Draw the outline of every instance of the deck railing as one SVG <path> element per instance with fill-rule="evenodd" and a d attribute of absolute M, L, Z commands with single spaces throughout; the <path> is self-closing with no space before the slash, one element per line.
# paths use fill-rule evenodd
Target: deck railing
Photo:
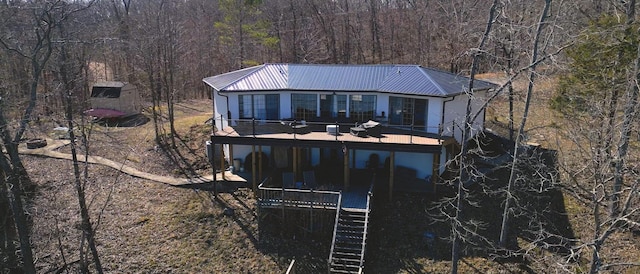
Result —
<path fill-rule="evenodd" d="M 340 194 L 338 201 L 334 225 L 332 239 L 332 243 L 330 251 L 330 256 L 327 262 L 327 266 L 330 273 L 331 265 L 331 263 L 333 259 L 335 243 L 336 241 L 336 236 L 338 224 L 339 217 L 340 215 L 340 211 L 342 200 L 342 198 Z"/>
<path fill-rule="evenodd" d="M 364 232 L 362 242 L 362 248 L 363 252 L 361 253 L 360 264 L 360 272 L 363 271 L 364 264 L 364 260 L 366 248 L 366 243 L 368 232 L 369 227 L 368 226 L 370 216 L 371 206 L 371 200 L 373 196 L 373 191 L 375 183 L 375 179 L 376 177 L 374 173 L 374 175 L 371 184 L 371 185 L 367 194 L 367 200 L 365 217 L 364 228 Z"/>
<path fill-rule="evenodd" d="M 258 186 L 259 198 L 259 205 L 264 208 L 303 208 L 326 209 L 334 209 L 338 208 L 340 197 L 340 191 L 331 191 L 307 189 L 284 188 L 280 187 L 266 187 L 264 181 Z"/>
<path fill-rule="evenodd" d="M 334 125 L 339 129 L 340 133 L 349 133 L 351 127 L 356 127 L 358 123 L 347 118 L 337 119 L 340 121 L 331 121 L 331 118 L 324 121 L 303 121 L 289 119 L 279 120 L 251 119 L 235 119 L 229 120 L 223 116 L 218 116 L 215 121 L 222 128 L 229 126 L 233 127 L 240 136 L 254 136 L 262 134 L 283 133 L 291 133 L 294 137 L 299 134 L 304 134 L 310 131 L 325 131 L 327 125 Z M 399 125 L 391 124 L 386 121 L 380 123 L 380 125 L 396 133 L 401 132 L 409 138 L 409 143 L 413 137 L 423 136 L 427 133 L 435 138 L 441 137 L 442 138 L 451 137 L 442 133 L 454 127 L 453 122 L 448 125 L 440 124 L 436 126 L 412 125 Z M 336 134 L 336 141 L 339 136 Z"/>

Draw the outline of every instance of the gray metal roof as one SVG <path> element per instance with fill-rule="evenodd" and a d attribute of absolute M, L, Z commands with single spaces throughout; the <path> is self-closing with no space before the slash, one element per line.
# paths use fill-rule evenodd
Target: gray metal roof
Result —
<path fill-rule="evenodd" d="M 264 64 L 215 76 L 204 78 L 203 81 L 218 91 L 223 92 L 270 91 L 274 90 L 329 91 L 383 92 L 387 93 L 444 97 L 454 96 L 464 92 L 468 85 L 468 77 L 458 75 L 415 65 L 329 65 L 307 64 Z M 495 88 L 494 84 L 485 81 L 474 80 L 474 90 L 481 90 Z"/>

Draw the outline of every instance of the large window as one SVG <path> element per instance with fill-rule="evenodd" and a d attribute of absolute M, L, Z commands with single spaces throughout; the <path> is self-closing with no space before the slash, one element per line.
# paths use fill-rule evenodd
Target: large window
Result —
<path fill-rule="evenodd" d="M 361 122 L 365 122 L 369 120 L 373 120 L 375 116 L 376 112 L 376 95 L 350 95 L 350 118 L 356 121 Z"/>
<path fill-rule="evenodd" d="M 261 120 L 279 120 L 279 94 L 260 94 L 258 95 L 239 95 L 239 115 L 241 119 L 249 119 L 253 118 Z"/>
<path fill-rule="evenodd" d="M 413 126 L 419 129 L 426 130 L 427 112 L 428 100 L 422 99 L 395 97 L 391 96 L 389 99 L 389 123 L 392 125 Z"/>
<path fill-rule="evenodd" d="M 317 94 L 292 94 L 291 101 L 292 110 L 293 118 L 297 120 L 305 120 L 315 118 L 317 115 Z"/>
<path fill-rule="evenodd" d="M 347 95 L 325 94 L 320 94 L 320 114 L 322 118 L 335 118 L 339 117 L 343 118 L 346 117 L 347 107 Z"/>

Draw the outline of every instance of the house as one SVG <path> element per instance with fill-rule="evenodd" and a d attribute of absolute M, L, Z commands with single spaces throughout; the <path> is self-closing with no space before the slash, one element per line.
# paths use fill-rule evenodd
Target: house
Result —
<path fill-rule="evenodd" d="M 265 64 L 202 79 L 211 88 L 216 131 L 211 137 L 211 143 L 221 147 L 221 151 L 216 152 L 250 181 L 259 198 L 259 208 L 263 211 L 292 209 L 304 209 L 310 212 L 326 210 L 335 213 L 335 222 L 329 269 L 338 272 L 357 273 L 363 266 L 371 197 L 373 193 L 391 196 L 396 191 L 434 192 L 438 176 L 444 171 L 446 161 L 455 154 L 462 139 L 462 128 L 470 96 L 472 113 L 481 112 L 471 126 L 473 135 L 484 129 L 484 111 L 481 107 L 487 94 L 496 85 L 476 79 L 473 92 L 466 92 L 470 80 L 466 77 L 415 65 L 326 65 L 304 64 Z"/>
<path fill-rule="evenodd" d="M 94 84 L 91 90 L 90 99 L 91 109 L 85 111 L 84 113 L 91 116 L 99 118 L 119 118 L 139 114 L 141 111 L 141 102 L 140 95 L 134 85 L 125 82 L 109 81 L 102 81 Z"/>

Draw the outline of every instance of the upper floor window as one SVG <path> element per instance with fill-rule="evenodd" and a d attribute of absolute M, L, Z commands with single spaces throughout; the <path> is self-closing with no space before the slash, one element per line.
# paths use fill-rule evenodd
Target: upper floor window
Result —
<path fill-rule="evenodd" d="M 325 94 L 320 94 L 320 116 L 323 118 L 335 118 L 339 117 L 342 118 L 346 117 L 347 111 L 347 95 Z"/>
<path fill-rule="evenodd" d="M 373 120 L 375 116 L 376 112 L 376 95 L 350 95 L 350 106 L 349 117 L 353 120 L 360 122 L 365 122 L 369 120 Z"/>
<path fill-rule="evenodd" d="M 279 94 L 256 94 L 254 95 L 238 95 L 239 105 L 239 117 L 242 119 L 249 119 L 253 118 L 261 120 L 279 120 Z"/>
<path fill-rule="evenodd" d="M 291 100 L 292 114 L 294 119 L 299 120 L 304 120 L 311 119 L 317 117 L 317 98 L 318 98 L 317 94 L 291 94 Z"/>
<path fill-rule="evenodd" d="M 389 123 L 392 125 L 413 126 L 419 129 L 426 130 L 425 126 L 427 119 L 427 114 L 428 100 L 422 99 L 396 97 L 391 96 L 389 99 Z"/>

